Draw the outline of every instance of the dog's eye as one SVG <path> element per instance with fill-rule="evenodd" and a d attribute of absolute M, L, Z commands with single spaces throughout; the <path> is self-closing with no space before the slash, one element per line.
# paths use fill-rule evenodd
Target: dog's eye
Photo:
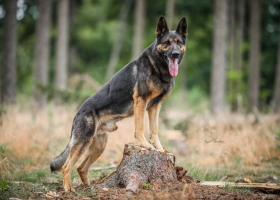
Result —
<path fill-rule="evenodd" d="M 162 44 L 167 45 L 171 44 L 170 43 L 169 41 L 166 41 Z"/>

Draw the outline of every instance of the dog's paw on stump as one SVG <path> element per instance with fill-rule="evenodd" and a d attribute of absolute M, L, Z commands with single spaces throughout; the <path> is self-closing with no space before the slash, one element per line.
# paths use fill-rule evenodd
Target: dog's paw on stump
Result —
<path fill-rule="evenodd" d="M 178 168 L 175 167 L 175 163 L 173 161 L 175 160 L 175 156 L 154 150 L 150 151 L 139 146 L 131 144 L 126 144 L 125 146 L 122 160 L 115 172 L 112 173 L 105 178 L 100 182 L 100 187 L 102 188 L 121 187 L 125 187 L 128 195 L 136 194 L 141 185 L 147 183 L 151 183 L 151 184 L 160 182 L 161 184 L 168 183 L 178 181 L 177 174 L 178 176 Z"/>

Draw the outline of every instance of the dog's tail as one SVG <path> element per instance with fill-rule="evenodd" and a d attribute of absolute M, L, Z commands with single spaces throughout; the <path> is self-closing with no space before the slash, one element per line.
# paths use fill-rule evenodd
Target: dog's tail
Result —
<path fill-rule="evenodd" d="M 70 144 L 68 144 L 63 152 L 59 155 L 57 157 L 53 158 L 51 162 L 50 167 L 51 172 L 53 172 L 61 170 L 62 167 L 65 163 L 69 155 L 70 150 L 71 148 L 70 149 Z"/>

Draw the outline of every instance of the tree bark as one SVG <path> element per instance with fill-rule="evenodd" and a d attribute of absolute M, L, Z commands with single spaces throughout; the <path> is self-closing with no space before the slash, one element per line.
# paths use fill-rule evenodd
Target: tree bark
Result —
<path fill-rule="evenodd" d="M 237 112 L 242 113 L 243 111 L 243 104 L 242 106 L 243 101 L 241 100 L 243 100 L 241 92 L 242 82 L 242 74 L 243 66 L 242 68 L 243 56 L 243 46 L 244 32 L 245 12 L 245 0 L 239 0 L 238 3 L 238 24 L 236 40 L 236 69 L 239 74 L 239 78 L 236 83 L 237 92 L 236 97 L 237 106 L 236 104 Z"/>
<path fill-rule="evenodd" d="M 111 174 L 101 181 L 99 187 L 103 188 L 120 187 L 125 187 L 127 192 L 131 192 L 135 194 L 141 185 L 145 183 L 150 183 L 154 185 L 160 185 L 165 183 L 177 181 L 178 179 L 183 177 L 187 173 L 183 168 L 175 167 L 174 161 L 176 157 L 155 150 L 151 151 L 147 150 L 136 145 L 126 144 L 124 150 L 123 158 L 116 171 Z"/>
<path fill-rule="evenodd" d="M 229 81 L 229 91 L 231 107 L 232 111 L 236 111 L 241 112 L 242 110 L 242 105 L 240 105 L 240 99 L 242 99 L 241 92 L 240 92 L 242 84 L 242 50 L 243 38 L 244 26 L 245 0 L 231 0 L 230 3 L 230 63 L 229 68 L 230 72 Z"/>
<path fill-rule="evenodd" d="M 68 41 L 69 35 L 68 31 L 69 21 L 69 0 L 59 0 L 58 5 L 58 24 L 57 31 L 58 37 L 57 35 L 56 50 L 56 65 L 55 78 L 55 82 L 56 88 L 60 90 L 64 90 L 66 89 L 67 81 L 67 77 L 68 71 L 67 73 L 68 67 Z"/>
<path fill-rule="evenodd" d="M 239 0 L 238 3 L 238 22 L 237 39 L 236 44 L 237 48 L 236 65 L 237 70 L 241 71 L 242 69 L 243 54 L 242 49 L 244 34 L 244 30 L 245 12 L 245 0 Z"/>
<path fill-rule="evenodd" d="M 51 7 L 52 1 L 50 0 L 47 1 L 43 0 L 39 0 L 38 3 L 38 16 L 36 29 L 36 33 L 35 56 L 35 81 L 34 98 L 36 102 L 39 107 L 44 107 L 46 104 L 46 98 L 45 87 L 47 86 L 48 82 L 49 62 L 50 40 L 51 13 Z"/>
<path fill-rule="evenodd" d="M 114 42 L 113 47 L 111 54 L 105 79 L 107 81 L 112 77 L 115 72 L 116 67 L 119 59 L 120 53 L 121 50 L 123 37 L 126 30 L 127 21 L 127 17 L 132 3 L 132 0 L 125 0 L 125 2 L 122 7 L 120 14 L 120 23 L 118 32 Z"/>
<path fill-rule="evenodd" d="M 235 63 L 236 45 L 236 1 L 238 0 L 232 0 L 230 1 L 229 2 L 229 20 L 230 24 L 229 33 L 229 74 L 231 74 L 235 72 L 236 62 Z M 229 75 L 228 84 L 228 93 L 230 97 L 230 103 L 232 107 L 234 104 L 235 91 L 234 84 L 235 82 L 234 77 L 230 76 Z"/>
<path fill-rule="evenodd" d="M 134 25 L 134 30 L 133 49 L 133 59 L 135 59 L 140 56 L 141 53 L 143 49 L 143 41 L 145 18 L 145 0 L 137 0 L 136 3 L 136 9 L 134 17 L 135 24 Z"/>
<path fill-rule="evenodd" d="M 212 61 L 211 88 L 211 113 L 216 114 L 223 112 L 225 108 L 225 98 L 226 76 L 226 69 L 227 35 L 227 27 L 228 17 L 227 13 L 228 7 L 228 0 L 215 0 L 215 14 L 214 19 L 215 23 L 214 30 L 214 45 Z"/>
<path fill-rule="evenodd" d="M 166 9 L 167 22 L 168 24 L 169 29 L 171 29 L 172 30 L 174 18 L 175 1 L 176 0 L 167 0 Z"/>
<path fill-rule="evenodd" d="M 280 33 L 279 35 L 278 45 L 277 58 L 277 65 L 276 69 L 275 84 L 274 88 L 273 103 L 273 111 L 276 113 L 280 113 Z"/>
<path fill-rule="evenodd" d="M 71 0 L 70 3 L 70 33 L 71 37 L 70 42 L 70 50 L 69 55 L 70 53 L 69 60 L 69 70 L 70 76 L 74 74 L 76 71 L 76 65 L 78 54 L 75 38 L 73 32 L 75 29 L 75 24 L 77 16 L 77 7 L 78 5 L 77 0 Z"/>
<path fill-rule="evenodd" d="M 17 21 L 16 17 L 17 9 L 17 0 L 4 0 L 4 7 L 6 14 L 3 20 L 3 41 L 2 66 L 1 89 L 1 100 L 2 104 L 16 104 L 16 63 L 17 41 Z"/>
<path fill-rule="evenodd" d="M 250 42 L 249 63 L 249 70 L 248 75 L 249 75 L 248 96 L 248 101 L 249 111 L 254 112 L 257 108 L 258 110 L 259 87 L 259 79 L 260 51 L 260 0 L 251 0 L 251 4 L 250 25 Z"/>

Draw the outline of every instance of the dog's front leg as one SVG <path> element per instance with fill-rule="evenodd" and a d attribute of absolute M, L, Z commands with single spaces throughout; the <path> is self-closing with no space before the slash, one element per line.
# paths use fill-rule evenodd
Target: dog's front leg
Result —
<path fill-rule="evenodd" d="M 139 97 L 138 97 L 134 99 L 134 109 L 135 127 L 135 137 L 138 141 L 140 144 L 140 146 L 151 150 L 152 149 L 154 149 L 154 146 L 147 142 L 144 135 L 144 124 L 145 118 L 146 102 L 143 98 Z"/>
<path fill-rule="evenodd" d="M 148 111 L 149 119 L 149 125 L 150 139 L 150 143 L 154 145 L 155 148 L 159 151 L 164 152 L 164 150 L 162 146 L 158 137 L 158 118 L 161 105 L 160 103 L 159 103 L 155 105 L 151 107 L 152 108 Z"/>

